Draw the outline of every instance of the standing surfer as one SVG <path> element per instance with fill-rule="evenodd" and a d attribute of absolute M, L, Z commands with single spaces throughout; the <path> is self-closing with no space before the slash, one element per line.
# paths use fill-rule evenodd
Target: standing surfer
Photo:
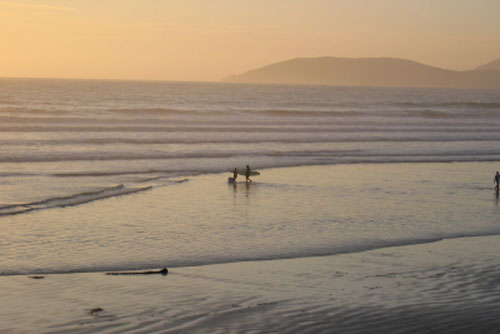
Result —
<path fill-rule="evenodd" d="M 494 177 L 495 189 L 497 190 L 499 189 L 500 181 L 500 176 L 499 171 L 497 171 Z"/>
<path fill-rule="evenodd" d="M 236 167 L 233 172 L 233 182 L 237 182 L 236 181 L 238 175 L 238 171 Z"/>
<path fill-rule="evenodd" d="M 247 184 L 248 182 L 252 182 L 252 180 L 250 178 L 251 169 L 250 169 L 249 165 L 246 165 L 246 173 L 245 171 L 246 180 Z"/>

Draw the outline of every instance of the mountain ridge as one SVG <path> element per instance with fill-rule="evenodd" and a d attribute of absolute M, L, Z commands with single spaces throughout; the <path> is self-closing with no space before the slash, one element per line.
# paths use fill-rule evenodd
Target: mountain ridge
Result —
<path fill-rule="evenodd" d="M 413 87 L 473 88 L 500 89 L 500 73 L 489 68 L 483 69 L 481 65 L 477 70 L 463 71 L 456 71 L 422 64 L 412 60 L 384 57 L 368 58 L 317 57 L 315 58 L 295 58 L 257 68 L 242 74 L 230 76 L 222 81 L 229 82 L 271 84 L 296 84 L 346 86 L 388 86 Z"/>
<path fill-rule="evenodd" d="M 476 70 L 484 71 L 485 70 L 489 70 L 500 71 L 500 58 L 480 66 L 475 69 Z"/>

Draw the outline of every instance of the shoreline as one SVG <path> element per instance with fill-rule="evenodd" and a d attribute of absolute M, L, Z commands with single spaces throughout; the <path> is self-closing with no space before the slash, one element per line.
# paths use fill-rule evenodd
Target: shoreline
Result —
<path fill-rule="evenodd" d="M 199 175 L 186 182 L 168 180 L 168 186 L 158 186 L 149 191 L 127 196 L 120 196 L 62 208 L 42 209 L 28 214 L 4 217 L 5 236 L 7 243 L 6 254 L 1 264 L 2 276 L 17 275 L 66 274 L 87 272 L 146 270 L 165 267 L 172 268 L 217 264 L 315 257 L 354 253 L 395 246 L 419 244 L 454 238 L 500 235 L 497 216 L 499 200 L 487 186 L 488 171 L 496 166 L 491 163 L 482 162 L 465 164 L 347 165 L 326 166 L 322 165 L 267 169 L 250 184 L 227 185 L 227 173 Z M 46 246 L 43 238 L 29 236 L 23 244 L 14 239 L 9 243 L 9 234 L 47 237 L 67 230 L 72 232 L 65 237 L 53 240 L 68 251 L 61 254 Z M 23 229 L 29 224 L 38 231 L 35 235 L 31 229 Z M 64 241 L 71 237 L 78 244 L 72 243 Z"/>
<path fill-rule="evenodd" d="M 35 271 L 27 273 L 0 274 L 0 279 L 4 277 L 19 277 L 59 275 L 97 274 L 106 274 L 113 275 L 117 272 L 126 271 L 135 272 L 139 275 L 144 271 L 152 271 L 165 269 L 172 269 L 193 268 L 209 266 L 244 263 L 254 263 L 275 261 L 290 260 L 313 259 L 318 258 L 360 254 L 367 252 L 378 251 L 392 248 L 418 246 L 437 243 L 445 241 L 449 241 L 472 238 L 493 238 L 500 237 L 500 234 L 489 234 L 465 235 L 453 237 L 441 238 L 430 240 L 420 241 L 383 246 L 365 249 L 327 254 L 309 255 L 273 258 L 257 258 L 241 259 L 221 262 L 194 264 L 168 266 L 167 264 L 162 267 L 153 267 L 147 266 L 130 269 L 126 267 L 122 268 L 116 268 L 82 271 L 69 271 L 53 272 Z"/>
<path fill-rule="evenodd" d="M 498 278 L 500 271 L 500 238 L 498 221 L 499 203 L 482 178 L 496 165 L 473 163 L 465 165 L 440 164 L 395 166 L 309 166 L 267 170 L 251 185 L 228 185 L 225 173 L 198 176 L 186 182 L 135 195 L 113 198 L 59 210 L 41 210 L 23 217 L 19 216 L 4 220 L 5 235 L 19 235 L 65 231 L 72 241 L 84 241 L 82 248 L 74 242 L 68 244 L 65 252 L 47 247 L 43 238 L 28 239 L 41 245 L 37 248 L 24 248 L 25 242 L 12 249 L 9 263 L 8 246 L 2 267 L 22 270 L 34 266 L 51 269 L 78 268 L 107 268 L 86 272 L 55 274 L 32 273 L 0 276 L 0 332 L 8 334 L 42 333 L 47 334 L 78 333 L 83 334 L 196 333 L 311 333 L 471 333 L 494 332 L 500 328 L 500 284 Z M 160 269 L 165 265 L 169 270 L 168 275 L 106 275 L 110 267 L 123 271 Z M 243 256 L 272 256 L 280 259 L 233 261 Z M 197 261 L 221 261 L 216 264 L 174 265 Z M 315 252 L 336 251 L 335 255 L 310 256 Z M 408 240 L 434 239 L 433 241 L 408 244 Z M 66 246 L 62 237 L 57 246 Z"/>
<path fill-rule="evenodd" d="M 497 255 L 500 236 L 486 236 L 446 240 L 425 244 L 391 247 L 357 253 L 305 258 L 256 261 L 173 268 L 167 276 L 108 276 L 103 273 L 51 274 L 42 279 L 29 279 L 26 275 L 0 277 L 0 289 L 4 295 L 0 306 L 2 317 L 0 323 L 4 333 L 206 333 L 247 332 L 286 333 L 369 333 L 375 329 L 392 332 L 419 333 L 423 331 L 434 333 L 471 333 L 497 329 L 500 323 L 496 316 L 500 310 L 499 284 L 500 262 Z"/>
<path fill-rule="evenodd" d="M 78 193 L 74 193 L 27 202 L 15 202 L 0 205 L 0 218 L 5 217 L 27 214 L 37 211 L 44 210 L 73 207 L 82 205 L 111 198 L 123 197 L 129 195 L 162 187 L 178 184 L 200 176 L 231 175 L 233 171 L 196 171 L 192 173 L 182 174 L 177 170 L 170 171 L 154 171 L 142 172 L 136 171 L 126 172 L 111 175 L 133 175 L 149 173 L 170 173 L 174 175 L 170 176 L 154 176 L 150 179 L 142 180 L 133 184 L 125 186 L 123 183 L 115 184 L 105 187 L 99 187 L 91 191 Z M 421 164 L 425 165 L 470 164 L 485 164 L 500 163 L 500 160 L 495 158 L 484 158 L 480 160 L 409 160 L 387 161 L 357 161 L 317 163 L 317 162 L 276 166 L 271 165 L 260 168 L 258 167 L 251 170 L 266 171 L 285 169 L 295 169 L 321 167 L 352 166 L 384 166 Z M 54 174 L 53 177 L 85 176 L 108 176 L 107 174 L 93 173 L 88 175 L 70 174 Z M 159 179 L 164 179 L 168 183 L 160 184 L 155 184 L 151 182 Z"/>

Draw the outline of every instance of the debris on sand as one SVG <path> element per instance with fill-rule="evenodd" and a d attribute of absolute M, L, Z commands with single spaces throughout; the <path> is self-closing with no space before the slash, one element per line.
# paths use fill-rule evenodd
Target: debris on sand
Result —
<path fill-rule="evenodd" d="M 167 268 L 163 268 L 163 269 L 156 271 L 152 271 L 134 272 L 109 272 L 105 274 L 107 275 L 143 275 L 160 274 L 164 276 L 168 274 L 168 270 Z"/>
<path fill-rule="evenodd" d="M 88 309 L 90 315 L 93 316 L 97 316 L 99 312 L 105 311 L 102 308 L 98 307 L 99 308 Z"/>

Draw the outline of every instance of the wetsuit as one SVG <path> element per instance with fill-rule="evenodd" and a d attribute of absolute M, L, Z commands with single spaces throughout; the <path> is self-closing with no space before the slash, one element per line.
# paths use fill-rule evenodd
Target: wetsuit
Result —
<path fill-rule="evenodd" d="M 246 169 L 246 174 L 245 172 L 246 180 L 248 182 L 250 181 L 251 183 L 250 174 L 250 168 L 247 164 Z"/>

